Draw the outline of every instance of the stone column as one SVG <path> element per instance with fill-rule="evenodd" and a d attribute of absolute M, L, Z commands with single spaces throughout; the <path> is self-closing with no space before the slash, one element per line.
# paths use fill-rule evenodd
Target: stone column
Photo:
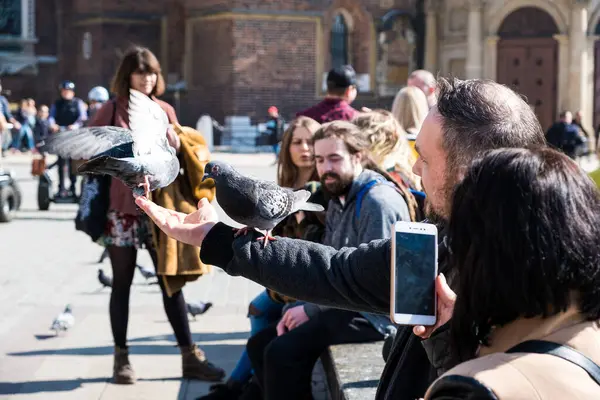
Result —
<path fill-rule="evenodd" d="M 497 48 L 500 37 L 496 35 L 486 37 L 486 43 L 484 55 L 484 67 L 483 78 L 487 79 L 496 80 L 497 78 Z"/>
<path fill-rule="evenodd" d="M 29 15 L 30 10 L 29 9 L 29 0 L 21 0 L 21 25 L 22 31 L 21 35 L 23 39 L 28 39 L 29 37 L 29 31 L 30 27 L 29 26 L 30 22 Z"/>
<path fill-rule="evenodd" d="M 585 92 L 587 81 L 585 78 L 587 71 L 592 67 L 588 64 L 587 27 L 587 22 L 588 14 L 585 2 L 578 1 L 571 7 L 571 17 L 569 33 L 569 42 L 570 58 L 568 107 L 570 111 L 575 112 L 583 108 L 585 103 Z"/>
<path fill-rule="evenodd" d="M 437 1 L 433 0 L 428 0 L 426 3 L 426 27 L 425 50 L 425 69 L 431 72 L 435 75 L 438 71 L 437 57 L 438 49 L 437 19 Z"/>
<path fill-rule="evenodd" d="M 467 48 L 467 57 L 465 70 L 467 79 L 481 78 L 483 70 L 483 54 L 482 17 L 482 12 L 483 4 L 481 0 L 469 0 L 468 4 L 469 8 L 468 15 Z"/>
<path fill-rule="evenodd" d="M 558 81 L 557 90 L 557 116 L 560 111 L 568 108 L 568 102 L 569 70 L 570 66 L 569 57 L 569 37 L 564 34 L 557 34 L 553 36 L 558 43 L 558 64 L 557 77 Z"/>

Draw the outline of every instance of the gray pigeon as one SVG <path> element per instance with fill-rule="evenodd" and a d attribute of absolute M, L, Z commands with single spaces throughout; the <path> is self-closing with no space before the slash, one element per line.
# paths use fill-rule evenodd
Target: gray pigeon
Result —
<path fill-rule="evenodd" d="M 186 305 L 188 313 L 192 315 L 195 321 L 197 315 L 201 315 L 208 311 L 213 305 L 211 302 L 203 303 L 205 302 L 197 301 L 199 302 L 191 303 L 186 303 Z"/>
<path fill-rule="evenodd" d="M 156 277 L 156 273 L 152 270 L 141 265 L 137 264 L 136 265 L 136 266 L 139 270 L 146 280 L 152 278 Z"/>
<path fill-rule="evenodd" d="M 103 287 L 112 287 L 112 278 L 108 277 L 104 272 L 102 269 L 98 269 L 98 279 L 100 283 L 101 283 Z"/>
<path fill-rule="evenodd" d="M 54 320 L 50 328 L 50 329 L 54 331 L 57 336 L 60 331 L 66 331 L 74 325 L 75 320 L 72 311 L 71 306 L 67 305 L 62 313 L 57 316 Z"/>
<path fill-rule="evenodd" d="M 97 127 L 89 127 L 71 131 L 66 131 L 50 135 L 39 146 L 41 151 L 67 158 L 90 160 L 79 167 L 78 172 L 86 174 L 110 175 L 121 180 L 132 189 L 135 196 L 146 195 L 150 191 L 167 186 L 174 181 L 181 170 L 175 149 L 169 145 L 166 134 L 169 124 L 168 117 L 159 105 L 141 92 L 131 89 L 128 108 L 130 129 L 111 126 Z"/>
<path fill-rule="evenodd" d="M 294 190 L 287 188 L 283 188 L 272 182 L 244 177 L 228 164 L 223 162 L 213 161 L 206 165 L 203 179 L 212 178 L 215 182 L 217 199 L 219 204 L 227 215 L 233 220 L 250 228 L 265 231 L 264 247 L 271 238 L 270 234 L 272 229 L 289 215 L 301 210 L 319 212 L 325 209 L 320 205 L 307 202 L 312 194 L 306 190 Z"/>

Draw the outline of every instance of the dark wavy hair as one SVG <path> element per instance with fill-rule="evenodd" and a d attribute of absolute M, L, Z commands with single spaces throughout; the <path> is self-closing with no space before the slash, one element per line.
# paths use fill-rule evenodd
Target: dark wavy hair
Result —
<path fill-rule="evenodd" d="M 128 49 L 125 52 L 111 84 L 111 91 L 116 95 L 120 97 L 129 98 L 130 80 L 132 74 L 136 72 L 149 73 L 153 73 L 157 74 L 157 81 L 151 95 L 160 96 L 165 92 L 165 83 L 159 61 L 149 48 L 137 46 L 133 46 Z"/>
<path fill-rule="evenodd" d="M 455 189 L 448 233 L 451 269 L 458 271 L 457 298 L 451 325 L 454 348 L 462 360 L 473 358 L 480 343 L 488 346 L 493 327 L 505 325 L 520 318 L 548 317 L 564 311 L 571 306 L 576 306 L 587 320 L 598 320 L 600 316 L 600 194 L 590 178 L 569 157 L 548 148 L 532 149 L 503 149 L 491 151 L 473 163 L 463 180 Z"/>

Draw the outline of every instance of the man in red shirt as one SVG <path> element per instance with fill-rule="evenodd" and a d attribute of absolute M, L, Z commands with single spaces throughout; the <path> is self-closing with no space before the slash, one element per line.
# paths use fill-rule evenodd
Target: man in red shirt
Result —
<path fill-rule="evenodd" d="M 329 71 L 327 78 L 327 93 L 325 98 L 321 102 L 314 106 L 298 113 L 296 116 L 304 116 L 309 117 L 322 124 L 336 120 L 342 120 L 351 121 L 356 115 L 359 112 L 350 106 L 357 96 L 357 89 L 356 74 L 352 66 L 348 65 L 343 66 L 334 68 Z"/>

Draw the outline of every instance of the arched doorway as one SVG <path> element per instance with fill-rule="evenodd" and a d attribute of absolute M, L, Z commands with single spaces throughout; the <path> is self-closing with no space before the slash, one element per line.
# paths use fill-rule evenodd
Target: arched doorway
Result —
<path fill-rule="evenodd" d="M 498 31 L 499 40 L 498 45 L 497 78 L 498 82 L 509 86 L 526 97 L 528 102 L 534 110 L 539 119 L 543 129 L 547 129 L 555 120 L 557 96 L 558 45 L 553 36 L 559 32 L 554 20 L 548 13 L 538 7 L 524 7 L 514 11 L 505 18 Z"/>

